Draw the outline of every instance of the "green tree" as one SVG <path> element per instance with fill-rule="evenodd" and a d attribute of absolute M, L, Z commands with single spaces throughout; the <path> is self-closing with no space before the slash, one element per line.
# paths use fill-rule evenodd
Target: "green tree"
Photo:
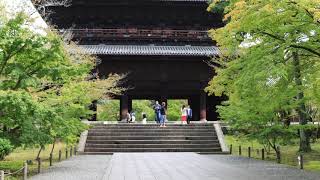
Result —
<path fill-rule="evenodd" d="M 222 57 L 213 61 L 220 65 L 215 69 L 217 74 L 208 85 L 207 91 L 220 95 L 224 94 L 229 98 L 218 110 L 222 118 L 229 120 L 231 125 L 245 127 L 251 134 L 253 129 L 263 131 L 259 125 L 272 129 L 276 121 L 284 121 L 296 113 L 300 123 L 300 151 L 311 151 L 310 134 L 306 127 L 309 117 L 306 111 L 306 103 L 317 104 L 318 98 L 316 98 L 319 82 L 319 63 L 320 53 L 319 48 L 320 18 L 319 0 L 285 0 L 281 1 L 273 0 L 258 1 L 252 0 L 232 0 L 228 1 L 214 0 L 207 10 L 214 11 L 224 3 L 225 7 L 225 14 L 224 18 L 226 25 L 222 28 L 209 31 L 212 37 L 220 48 Z M 287 126 L 283 125 L 282 131 L 286 131 Z"/>
<path fill-rule="evenodd" d="M 118 100 L 105 100 L 100 103 L 98 110 L 98 119 L 102 121 L 116 121 L 120 119 L 119 115 L 120 103 Z M 148 121 L 154 121 L 155 119 L 155 115 L 153 107 L 154 102 L 150 100 L 133 100 L 132 105 L 132 110 L 136 113 L 136 117 L 137 121 L 143 120 L 142 119 L 142 112 L 146 113 Z M 182 105 L 186 105 L 188 101 L 184 100 L 168 100 L 167 109 L 167 119 L 170 121 L 179 121 L 181 117 L 181 109 Z"/>
<path fill-rule="evenodd" d="M 0 138 L 0 160 L 3 160 L 5 156 L 9 154 L 12 151 L 13 147 L 10 142 L 9 140 Z"/>
<path fill-rule="evenodd" d="M 167 111 L 167 119 L 169 120 L 176 121 L 180 121 L 181 119 L 181 109 L 183 105 L 187 105 L 188 104 L 186 100 L 168 100 Z"/>
<path fill-rule="evenodd" d="M 98 107 L 98 120 L 101 121 L 119 121 L 120 119 L 120 112 L 119 114 L 120 106 L 120 101 L 118 100 L 106 100 L 99 102 Z"/>
<path fill-rule="evenodd" d="M 154 121 L 155 119 L 155 114 L 153 108 L 153 102 L 149 100 L 134 100 L 132 105 L 133 107 L 132 111 L 135 112 L 136 116 L 136 119 L 140 121 L 142 120 L 142 113 L 146 113 L 148 122 L 149 121 Z"/>
<path fill-rule="evenodd" d="M 54 143 L 59 139 L 71 144 L 76 142 L 79 135 L 86 127 L 80 120 L 82 118 L 87 118 L 94 113 L 88 108 L 92 101 L 98 99 L 107 97 L 112 94 L 119 95 L 125 89 L 118 86 L 123 76 L 112 74 L 106 79 L 102 80 L 97 77 L 90 76 L 90 71 L 94 68 L 96 57 L 87 54 L 74 43 L 63 38 L 48 29 L 46 35 L 42 35 L 32 31 L 29 27 L 30 22 L 24 14 L 21 13 L 9 20 L 1 19 L 0 34 L 0 126 L 0 133 L 7 138 L 11 140 L 16 147 L 21 145 L 28 146 L 40 145 L 39 156 L 42 148 L 47 144 Z"/>

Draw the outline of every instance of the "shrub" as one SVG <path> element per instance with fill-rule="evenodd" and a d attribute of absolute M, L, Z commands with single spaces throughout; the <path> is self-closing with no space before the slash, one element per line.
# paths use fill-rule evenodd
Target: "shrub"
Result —
<path fill-rule="evenodd" d="M 6 157 L 5 156 L 9 155 L 12 151 L 13 150 L 13 146 L 11 144 L 9 140 L 0 138 L 0 160 L 2 160 Z"/>

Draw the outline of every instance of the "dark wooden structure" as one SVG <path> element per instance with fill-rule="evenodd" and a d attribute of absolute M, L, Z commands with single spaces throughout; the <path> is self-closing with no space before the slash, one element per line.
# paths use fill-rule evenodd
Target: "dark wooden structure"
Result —
<path fill-rule="evenodd" d="M 121 114 L 123 119 L 132 106 L 132 99 L 152 99 L 162 101 L 169 99 L 188 99 L 194 114 L 194 120 L 216 120 L 215 106 L 220 103 L 219 98 L 207 95 L 203 90 L 214 75 L 213 69 L 204 62 L 218 53 L 214 44 L 207 34 L 207 30 L 223 26 L 221 15 L 207 12 L 207 0 L 73 0 L 72 5 L 68 7 L 51 7 L 54 12 L 51 16 L 51 20 L 60 30 L 72 28 L 75 40 L 79 41 L 88 52 L 98 55 L 102 60 L 97 69 L 100 77 L 105 77 L 110 73 L 128 73 L 126 85 L 132 88 L 119 98 L 121 103 Z"/>

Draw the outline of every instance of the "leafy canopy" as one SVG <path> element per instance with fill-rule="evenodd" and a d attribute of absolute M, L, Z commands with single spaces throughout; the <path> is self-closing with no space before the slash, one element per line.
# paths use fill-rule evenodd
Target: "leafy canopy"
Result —
<path fill-rule="evenodd" d="M 320 5 L 320 0 L 266 0 L 262 1 L 252 0 L 232 0 L 228 1 L 214 0 L 207 10 L 214 11 L 222 5 L 225 6 L 224 13 L 225 27 L 211 30 L 210 34 L 220 48 L 221 54 L 220 58 L 213 61 L 219 65 L 215 69 L 217 75 L 210 82 L 206 89 L 209 93 L 221 96 L 227 96 L 228 100 L 217 108 L 222 119 L 229 121 L 232 127 L 261 140 L 266 141 L 272 145 L 278 144 L 277 139 L 283 142 L 295 132 L 295 130 L 289 131 L 289 127 L 285 126 L 284 122 L 297 116 L 297 112 L 304 112 L 301 105 L 310 104 L 319 104 L 318 91 L 319 81 L 320 35 Z M 295 52 L 299 57 L 298 62 L 292 57 Z M 303 96 L 296 98 L 301 92 Z M 276 133 L 276 136 L 269 136 Z"/>
<path fill-rule="evenodd" d="M 39 145 L 43 147 L 46 144 L 54 143 L 58 138 L 69 143 L 76 143 L 79 134 L 87 127 L 80 120 L 84 118 L 89 118 L 93 112 L 88 108 L 92 101 L 98 99 L 115 94 L 121 94 L 124 88 L 119 87 L 119 82 L 124 76 L 114 74 L 110 75 L 107 79 L 103 80 L 89 75 L 95 64 L 96 57 L 84 53 L 75 43 L 64 39 L 48 29 L 46 35 L 42 35 L 32 31 L 28 26 L 31 22 L 22 12 L 15 17 L 6 19 L 1 19 L 0 34 L 0 130 L 1 136 L 10 139 L 12 143 L 18 146 L 22 145 L 29 146 Z"/>

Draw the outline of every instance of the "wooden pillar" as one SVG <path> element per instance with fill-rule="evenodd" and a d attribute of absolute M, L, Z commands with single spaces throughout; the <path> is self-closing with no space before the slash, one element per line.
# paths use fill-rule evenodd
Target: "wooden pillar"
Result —
<path fill-rule="evenodd" d="M 97 121 L 97 102 L 99 101 L 95 100 L 93 101 L 92 102 L 92 103 L 89 107 L 89 109 L 93 111 L 94 113 L 91 118 L 91 119 L 88 120 L 93 121 Z"/>
<path fill-rule="evenodd" d="M 217 110 L 216 106 L 219 105 L 222 100 L 221 99 L 221 98 L 214 96 L 207 96 L 207 117 L 206 117 L 208 121 L 217 121 L 219 116 L 218 112 L 217 114 Z"/>
<path fill-rule="evenodd" d="M 206 115 L 207 111 L 206 113 L 207 110 L 206 105 L 206 100 L 207 96 L 205 92 L 203 91 L 201 91 L 200 94 L 200 121 L 205 121 L 207 119 Z"/>
<path fill-rule="evenodd" d="M 128 97 L 128 112 L 131 112 L 133 108 L 132 103 L 133 99 L 130 97 Z"/>
<path fill-rule="evenodd" d="M 120 98 L 120 119 L 121 121 L 125 121 L 126 119 L 129 108 L 128 105 L 129 100 L 127 95 L 122 95 Z"/>
<path fill-rule="evenodd" d="M 200 119 L 200 105 L 199 101 L 200 103 L 199 99 L 200 100 L 198 95 L 194 96 L 195 95 L 191 96 L 188 99 L 188 105 L 189 103 L 191 110 L 192 108 L 193 115 L 192 120 L 195 121 L 199 121 Z"/>

